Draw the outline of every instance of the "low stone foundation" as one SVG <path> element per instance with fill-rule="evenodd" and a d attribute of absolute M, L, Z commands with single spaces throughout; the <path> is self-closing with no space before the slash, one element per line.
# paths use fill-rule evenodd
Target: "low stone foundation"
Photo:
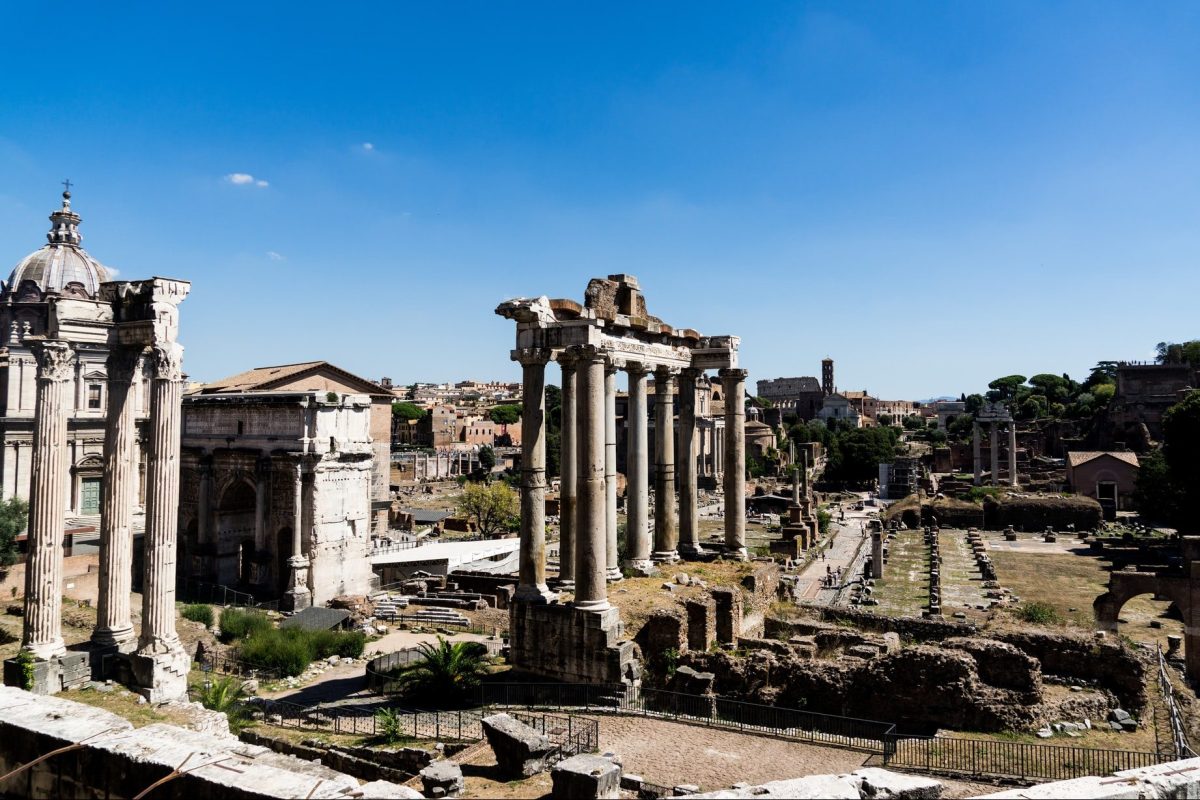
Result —
<path fill-rule="evenodd" d="M 632 641 L 619 641 L 622 631 L 619 610 L 614 607 L 601 612 L 582 612 L 567 604 L 539 604 L 515 602 L 510 606 L 510 646 L 512 663 L 516 669 L 564 682 L 611 684 L 640 680 L 640 665 L 637 659 L 636 646 Z"/>
<path fill-rule="evenodd" d="M 1091 776 L 1070 780 L 1039 784 L 1034 786 L 977 796 L 983 798 L 1091 798 L 1109 800 L 1124 800 L 1128 798 L 1191 798 L 1200 796 L 1200 758 L 1158 764 L 1153 766 L 1116 772 L 1109 776 Z"/>
<path fill-rule="evenodd" d="M 410 788 L 380 781 L 361 785 L 356 779 L 315 763 L 281 756 L 265 748 L 245 744 L 234 738 L 201 733 L 165 724 L 152 724 L 135 730 L 130 722 L 108 711 L 61 698 L 40 696 L 7 686 L 0 689 L 0 775 L 68 745 L 81 745 L 46 759 L 23 773 L 10 778 L 3 788 L 7 796 L 39 798 L 84 797 L 133 797 L 167 777 L 152 793 L 157 800 L 249 800 L 253 798 L 347 798 L 351 797 L 408 798 L 421 796 Z"/>

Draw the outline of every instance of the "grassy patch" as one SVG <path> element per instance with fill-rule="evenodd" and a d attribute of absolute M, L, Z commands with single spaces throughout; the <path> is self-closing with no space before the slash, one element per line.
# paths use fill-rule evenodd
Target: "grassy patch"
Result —
<path fill-rule="evenodd" d="M 180 613 L 183 618 L 195 622 L 202 624 L 206 627 L 212 627 L 214 620 L 214 613 L 211 605 L 200 603 L 184 605 Z"/>

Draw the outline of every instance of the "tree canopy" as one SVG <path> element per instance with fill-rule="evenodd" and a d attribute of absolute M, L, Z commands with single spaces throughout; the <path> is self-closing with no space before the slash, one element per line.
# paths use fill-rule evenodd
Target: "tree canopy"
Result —
<path fill-rule="evenodd" d="M 1161 364 L 1189 364 L 1195 366 L 1200 366 L 1200 340 L 1193 340 L 1182 343 L 1175 343 L 1161 342 L 1156 345 L 1156 361 Z"/>
<path fill-rule="evenodd" d="M 392 413 L 393 417 L 408 421 L 421 419 L 427 414 L 426 409 L 413 403 L 409 402 L 398 401 L 392 403 Z"/>
<path fill-rule="evenodd" d="M 27 528 L 29 507 L 27 502 L 18 497 L 13 497 L 0 503 L 0 567 L 7 567 L 16 563 L 19 554 L 16 539 Z"/>
<path fill-rule="evenodd" d="M 518 404 L 503 404 L 492 407 L 489 412 L 489 417 L 495 424 L 504 426 L 518 422 L 521 418 L 522 414 L 522 406 Z"/>
<path fill-rule="evenodd" d="M 837 431 L 828 447 L 828 456 L 825 478 L 836 481 L 866 481 L 878 476 L 878 464 L 894 461 L 898 431 L 893 427 L 877 427 L 872 428 L 850 428 Z"/>
<path fill-rule="evenodd" d="M 486 537 L 496 536 L 513 528 L 519 521 L 518 494 L 504 482 L 465 484 L 459 503 L 459 510 L 475 523 L 480 533 Z"/>

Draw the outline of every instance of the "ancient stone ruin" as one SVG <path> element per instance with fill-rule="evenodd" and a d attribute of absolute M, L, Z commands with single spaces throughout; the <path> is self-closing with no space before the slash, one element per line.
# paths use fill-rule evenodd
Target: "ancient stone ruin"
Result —
<path fill-rule="evenodd" d="M 68 651 L 62 636 L 63 541 L 67 470 L 66 434 L 68 410 L 67 382 L 74 372 L 74 347 L 59 336 L 59 326 L 53 316 L 46 336 L 31 343 L 38 369 L 23 637 L 23 648 L 34 657 L 31 677 L 16 659 L 5 663 L 5 682 L 49 694 L 86 681 L 94 669 L 103 673 L 114 666 L 114 655 L 127 665 L 139 689 L 152 703 L 184 697 L 190 661 L 175 630 L 176 541 L 179 486 L 181 396 L 183 388 L 182 347 L 178 342 L 178 306 L 191 289 L 187 281 L 155 277 L 148 280 L 101 283 L 99 294 L 109 313 L 107 368 L 108 400 L 101 507 L 98 619 L 89 648 Z M 136 482 L 134 372 L 146 358 L 152 369 L 142 621 L 141 635 L 135 638 L 130 609 L 133 536 L 131 522 Z"/>
<path fill-rule="evenodd" d="M 565 680 L 611 682 L 634 679 L 632 642 L 617 643 L 620 627 L 619 612 L 608 602 L 606 582 L 622 577 L 618 556 L 615 398 L 617 370 L 625 370 L 629 380 L 628 461 L 628 568 L 647 573 L 654 565 L 702 554 L 698 521 L 695 386 L 704 370 L 718 369 L 725 393 L 724 556 L 745 559 L 745 450 L 743 397 L 746 371 L 737 367 L 739 338 L 735 336 L 704 336 L 691 329 L 678 329 L 649 314 L 636 278 L 627 274 L 589 281 L 583 305 L 567 299 L 517 299 L 500 304 L 495 313 L 517 322 L 516 346 L 511 357 L 523 365 L 520 574 L 511 614 L 513 664 L 518 668 Z M 560 579 L 574 590 L 574 604 L 562 606 L 547 586 L 545 560 L 545 367 L 552 359 L 562 367 L 562 467 Z M 655 375 L 655 510 L 651 540 L 649 506 L 648 373 Z M 678 449 L 675 440 L 674 389 L 678 383 L 680 400 Z"/>

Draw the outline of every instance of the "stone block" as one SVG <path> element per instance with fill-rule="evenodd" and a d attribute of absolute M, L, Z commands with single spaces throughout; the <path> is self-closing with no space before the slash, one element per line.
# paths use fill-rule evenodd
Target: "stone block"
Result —
<path fill-rule="evenodd" d="M 555 800 L 589 800 L 603 798 L 619 798 L 621 783 L 621 767 L 609 757 L 583 754 L 571 757 L 555 765 L 551 772 L 553 786 L 551 797 Z"/>
<path fill-rule="evenodd" d="M 560 681 L 572 683 L 619 683 L 636 678 L 640 671 L 634 643 L 620 641 L 622 628 L 619 611 L 614 607 L 599 613 L 580 611 L 569 605 L 514 602 L 509 608 L 511 631 L 511 661 L 517 669 Z"/>
<path fill-rule="evenodd" d="M 714 606 L 710 603 L 694 600 L 690 600 L 685 604 L 687 620 L 687 643 L 688 649 L 698 651 L 707 651 L 715 638 L 715 617 Z"/>
<path fill-rule="evenodd" d="M 742 599 L 740 590 L 728 588 L 715 588 L 710 591 L 715 603 L 716 639 L 719 644 L 733 647 L 741 633 L 742 613 Z"/>
<path fill-rule="evenodd" d="M 549 739 L 532 728 L 507 714 L 497 714 L 483 718 L 481 722 L 486 738 L 496 757 L 498 766 L 503 773 L 515 778 L 528 777 L 546 770 L 546 760 L 556 748 Z"/>
<path fill-rule="evenodd" d="M 860 791 L 863 797 L 870 797 L 879 800 L 935 800 L 941 796 L 944 786 L 937 781 L 928 778 L 894 772 L 877 768 L 865 768 L 854 771 L 853 775 L 861 779 Z"/>
<path fill-rule="evenodd" d="M 465 789 L 465 783 L 461 767 L 452 761 L 442 760 L 433 762 L 420 771 L 423 792 L 426 797 L 443 797 L 452 798 L 459 797 Z"/>

